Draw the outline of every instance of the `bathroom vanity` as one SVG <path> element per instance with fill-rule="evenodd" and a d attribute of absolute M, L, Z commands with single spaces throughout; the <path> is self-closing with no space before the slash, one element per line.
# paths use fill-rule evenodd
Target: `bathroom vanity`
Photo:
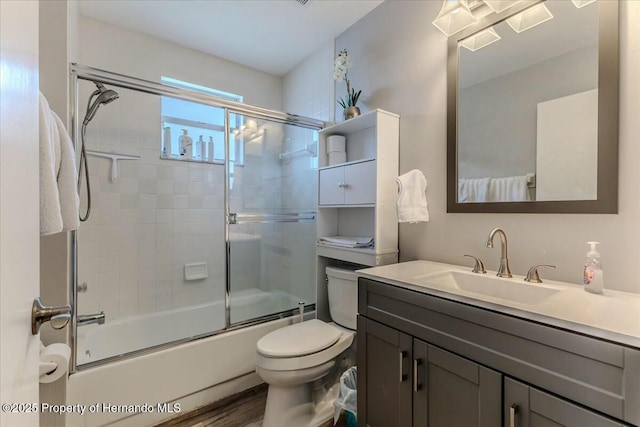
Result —
<path fill-rule="evenodd" d="M 585 427 L 640 425 L 640 295 L 607 290 L 603 295 L 587 294 L 581 286 L 550 281 L 540 284 L 526 284 L 521 276 L 508 279 L 494 277 L 496 273 L 477 274 L 459 266 L 423 261 L 414 261 L 359 271 L 358 332 L 358 426 L 498 427 L 527 427 L 552 426 Z"/>

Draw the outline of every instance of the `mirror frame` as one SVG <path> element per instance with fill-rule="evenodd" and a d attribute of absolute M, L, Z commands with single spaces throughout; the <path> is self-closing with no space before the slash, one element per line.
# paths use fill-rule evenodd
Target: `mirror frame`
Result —
<path fill-rule="evenodd" d="M 498 14 L 491 14 L 472 26 L 449 38 L 448 42 L 447 91 L 447 213 L 601 213 L 618 214 L 618 143 L 619 121 L 619 1 L 601 0 L 597 4 L 598 10 L 599 43 L 598 50 L 598 140 L 597 199 L 591 200 L 507 202 L 457 203 L 458 184 L 457 145 L 457 107 L 458 97 L 459 41 L 481 30 L 494 25 L 509 17 L 545 0 L 525 0 Z"/>

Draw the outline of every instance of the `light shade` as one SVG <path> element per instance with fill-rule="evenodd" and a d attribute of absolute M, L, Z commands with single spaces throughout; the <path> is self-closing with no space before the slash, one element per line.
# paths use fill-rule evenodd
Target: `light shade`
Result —
<path fill-rule="evenodd" d="M 435 26 L 448 37 L 475 23 L 476 21 L 469 8 L 466 0 L 443 0 L 443 5 L 437 17 L 433 22 L 434 27 Z"/>
<path fill-rule="evenodd" d="M 595 2 L 597 0 L 572 0 L 572 1 L 577 8 L 581 8 Z"/>
<path fill-rule="evenodd" d="M 517 3 L 522 0 L 484 0 L 484 3 L 496 13 L 500 13 L 505 10 L 509 8 Z"/>
<path fill-rule="evenodd" d="M 536 26 L 553 18 L 553 16 L 544 3 L 540 3 L 506 20 L 507 23 L 515 32 L 520 33 Z"/>
<path fill-rule="evenodd" d="M 501 36 L 497 33 L 493 27 L 491 27 L 461 41 L 460 44 L 464 47 L 473 52 L 489 45 L 501 39 Z"/>

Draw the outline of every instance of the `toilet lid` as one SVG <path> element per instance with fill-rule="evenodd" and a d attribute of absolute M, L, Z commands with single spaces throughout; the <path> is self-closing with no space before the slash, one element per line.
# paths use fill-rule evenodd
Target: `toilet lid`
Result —
<path fill-rule="evenodd" d="M 324 350 L 337 342 L 341 335 L 340 330 L 326 323 L 316 319 L 307 321 L 282 328 L 267 334 L 258 341 L 257 346 L 258 352 L 267 357 L 278 357 L 282 358 L 303 356 Z"/>

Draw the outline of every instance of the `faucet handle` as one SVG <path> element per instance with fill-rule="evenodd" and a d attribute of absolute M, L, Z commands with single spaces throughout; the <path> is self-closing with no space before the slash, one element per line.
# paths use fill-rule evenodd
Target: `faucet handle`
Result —
<path fill-rule="evenodd" d="M 537 270 L 540 267 L 545 267 L 554 268 L 555 270 L 556 266 L 554 265 L 548 265 L 542 264 L 540 265 L 536 265 L 530 268 L 527 273 L 526 278 L 524 279 L 526 282 L 537 283 L 542 283 L 543 281 L 541 280 Z"/>
<path fill-rule="evenodd" d="M 472 258 L 475 260 L 475 264 L 473 269 L 472 270 L 473 273 L 476 273 L 485 274 L 486 272 L 483 262 L 478 258 L 472 255 L 464 254 L 466 255 L 463 256 Z"/>

